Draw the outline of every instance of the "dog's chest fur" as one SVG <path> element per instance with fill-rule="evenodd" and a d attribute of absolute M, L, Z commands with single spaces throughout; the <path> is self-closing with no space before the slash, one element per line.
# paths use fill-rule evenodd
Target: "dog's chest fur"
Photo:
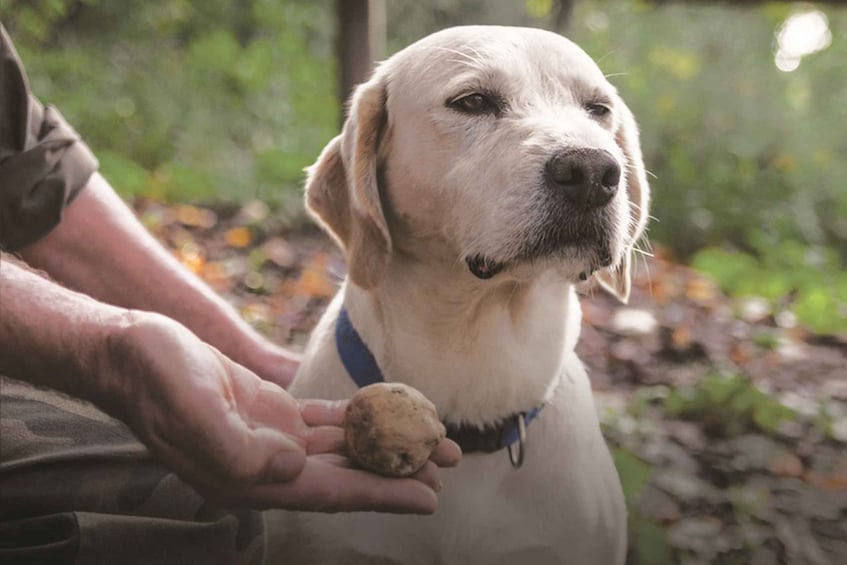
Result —
<path fill-rule="evenodd" d="M 541 280 L 509 300 L 460 308 L 450 292 L 436 300 L 425 294 L 417 298 L 407 290 L 393 300 L 390 280 L 379 305 L 374 305 L 375 298 L 352 287 L 346 289 L 348 309 L 359 331 L 372 351 L 387 379 L 406 383 L 420 390 L 432 400 L 445 420 L 455 424 L 486 425 L 520 411 L 528 411 L 549 397 L 561 371 L 565 351 L 571 350 L 578 334 L 579 307 L 576 296 L 568 286 Z M 577 319 L 576 326 L 566 328 L 564 320 Z M 327 316 L 335 316 L 333 307 Z"/>

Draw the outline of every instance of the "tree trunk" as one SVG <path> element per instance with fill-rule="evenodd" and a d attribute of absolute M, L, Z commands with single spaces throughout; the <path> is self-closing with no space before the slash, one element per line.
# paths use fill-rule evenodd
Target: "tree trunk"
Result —
<path fill-rule="evenodd" d="M 339 88 L 339 97 L 342 103 L 346 103 L 355 86 L 368 78 L 375 59 L 383 56 L 385 41 L 385 13 L 384 0 L 336 0 L 336 10 L 338 23 L 337 52 L 340 73 Z"/>

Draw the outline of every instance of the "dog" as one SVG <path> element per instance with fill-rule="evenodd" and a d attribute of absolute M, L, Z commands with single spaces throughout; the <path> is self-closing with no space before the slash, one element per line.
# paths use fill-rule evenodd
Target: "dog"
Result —
<path fill-rule="evenodd" d="M 279 563 L 482 564 L 554 564 L 607 565 L 624 563 L 626 551 L 626 511 L 619 479 L 601 432 L 586 372 L 574 352 L 582 318 L 575 288 L 595 280 L 626 302 L 630 287 L 630 256 L 647 220 L 649 192 L 633 115 L 590 57 L 565 37 L 538 29 L 474 26 L 445 29 L 418 41 L 379 65 L 369 80 L 354 91 L 342 133 L 328 144 L 307 174 L 306 205 L 345 251 L 349 276 L 313 332 L 291 390 L 296 396 L 343 399 L 356 392 L 360 370 L 340 344 L 350 342 L 370 356 L 381 378 L 417 387 L 435 404 L 452 437 L 464 448 L 463 462 L 455 469 L 444 469 L 439 511 L 432 516 L 397 516 L 372 513 L 333 515 L 276 512 L 270 519 Z"/>

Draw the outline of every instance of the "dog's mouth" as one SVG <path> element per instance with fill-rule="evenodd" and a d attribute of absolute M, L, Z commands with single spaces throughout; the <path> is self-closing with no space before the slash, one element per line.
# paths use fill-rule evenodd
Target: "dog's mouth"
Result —
<path fill-rule="evenodd" d="M 470 271 L 473 275 L 482 280 L 486 280 L 492 278 L 505 268 L 505 263 L 501 263 L 490 259 L 482 255 L 477 254 L 472 257 L 467 257 L 465 260 Z"/>
<path fill-rule="evenodd" d="M 477 254 L 472 257 L 465 258 L 465 261 L 470 272 L 479 279 L 484 280 L 491 279 L 507 267 L 507 263 L 499 262 L 493 260 L 482 255 Z M 578 274 L 578 278 L 581 282 L 589 279 L 598 268 L 602 268 L 611 265 L 611 259 L 609 258 L 596 268 L 592 267 L 582 271 Z"/>
<path fill-rule="evenodd" d="M 482 253 L 468 255 L 465 260 L 470 273 L 480 280 L 492 279 L 503 271 L 522 264 L 535 264 L 542 268 L 553 266 L 575 282 L 586 281 L 597 271 L 612 266 L 618 253 L 611 212 L 605 209 L 597 213 L 577 214 L 570 210 L 550 206 L 544 209 L 544 215 L 526 233 L 516 236 L 521 243 L 496 255 L 496 258 Z"/>

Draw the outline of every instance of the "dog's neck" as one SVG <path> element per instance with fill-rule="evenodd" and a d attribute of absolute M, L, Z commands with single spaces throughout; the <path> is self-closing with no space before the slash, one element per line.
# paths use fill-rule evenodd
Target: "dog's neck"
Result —
<path fill-rule="evenodd" d="M 572 351 L 579 332 L 580 314 L 572 285 L 549 274 L 542 274 L 526 282 L 499 280 L 477 281 L 458 265 L 435 267 L 394 260 L 377 290 L 366 291 L 351 283 L 346 285 L 344 301 L 353 325 L 372 352 L 387 381 L 404 382 L 419 389 L 435 403 L 444 419 L 455 424 L 486 425 L 517 412 L 530 410 L 546 399 L 558 383 L 566 351 Z"/>

